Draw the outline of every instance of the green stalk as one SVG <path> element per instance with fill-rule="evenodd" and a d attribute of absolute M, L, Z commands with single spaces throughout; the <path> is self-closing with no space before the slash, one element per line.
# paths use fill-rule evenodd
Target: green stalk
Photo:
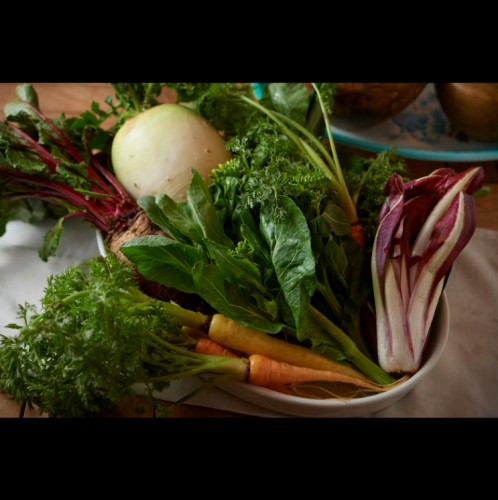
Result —
<path fill-rule="evenodd" d="M 387 385 L 394 383 L 395 379 L 393 378 L 372 361 L 367 358 L 358 348 L 352 339 L 342 330 L 333 323 L 324 315 L 314 307 L 310 305 L 309 312 L 312 316 L 332 338 L 349 361 L 359 370 L 369 377 L 378 384 Z"/>
<path fill-rule="evenodd" d="M 342 321 L 343 315 L 342 308 L 335 295 L 332 291 L 329 286 L 325 285 L 318 281 L 317 282 L 317 289 L 326 300 L 339 322 Z"/>
<path fill-rule="evenodd" d="M 317 136 L 323 134 L 325 127 L 323 121 L 323 117 L 319 103 L 316 99 L 316 94 L 312 94 L 311 97 L 309 111 L 306 124 L 306 130 Z"/>
<path fill-rule="evenodd" d="M 323 170 L 328 178 L 330 179 L 335 188 L 339 191 L 340 189 L 340 185 L 335 175 L 331 169 L 326 165 L 314 149 L 310 145 L 303 141 L 303 145 L 308 153 L 308 158 L 311 158 L 315 161 L 311 162 L 315 167 L 317 166 Z"/>
<path fill-rule="evenodd" d="M 359 196 L 362 189 L 372 170 L 375 165 L 376 164 L 372 162 L 372 164 L 367 171 L 364 176 L 363 176 L 357 189 L 353 195 L 352 199 L 353 203 L 356 207 Z"/>
<path fill-rule="evenodd" d="M 172 351 L 185 357 L 192 358 L 198 360 L 211 361 L 211 356 L 206 357 L 206 355 L 201 354 L 186 350 L 178 347 L 164 340 L 152 333 L 148 332 L 149 336 L 164 347 L 169 351 Z M 219 359 L 224 359 L 223 357 Z"/>
<path fill-rule="evenodd" d="M 342 325 L 345 331 L 355 343 L 361 353 L 365 355 L 369 360 L 374 361 L 368 349 L 364 339 L 359 329 L 359 316 L 356 321 L 350 325 L 346 324 L 347 325 Z"/>
<path fill-rule="evenodd" d="M 176 372 L 168 375 L 144 379 L 136 382 L 143 383 L 150 383 L 165 382 L 203 373 L 220 374 L 230 374 L 230 380 L 242 381 L 247 379 L 249 361 L 243 358 L 237 358 L 217 356 L 208 356 L 215 359 L 183 372 Z"/>
<path fill-rule="evenodd" d="M 210 316 L 206 316 L 199 312 L 195 312 L 187 310 L 173 304 L 159 301 L 156 301 L 156 305 L 162 308 L 166 314 L 172 316 L 172 324 L 179 326 L 186 326 L 203 331 L 206 331 L 207 326 Z M 152 299 L 147 302 L 143 302 L 132 307 L 127 311 L 131 314 L 136 313 L 150 314 L 148 313 L 154 309 L 151 306 Z"/>
<path fill-rule="evenodd" d="M 85 291 L 77 292 L 68 297 L 59 302 L 58 308 L 62 308 L 62 307 L 71 303 L 81 298 L 89 295 L 90 291 L 86 290 L 88 291 Z"/>
<path fill-rule="evenodd" d="M 336 167 L 334 162 L 332 158 L 323 144 L 319 141 L 317 137 L 315 136 L 309 131 L 296 122 L 286 116 L 274 111 L 273 113 L 283 120 L 289 123 L 297 129 L 311 141 L 323 155 L 327 162 L 331 170 L 330 174 L 336 178 L 334 171 Z"/>
<path fill-rule="evenodd" d="M 321 96 L 315 85 L 313 84 L 319 98 L 326 124 L 327 124 L 330 141 L 335 161 L 332 160 L 327 152 L 326 156 L 329 160 L 333 169 L 330 169 L 309 145 L 295 134 L 277 117 L 277 113 L 269 110 L 263 106 L 242 95 L 237 97 L 257 108 L 268 116 L 274 121 L 281 126 L 286 135 L 297 145 L 303 154 L 310 162 L 314 166 L 325 171 L 329 178 L 334 181 L 338 191 L 339 205 L 344 210 L 352 224 L 358 222 L 358 217 L 345 183 L 338 159 L 330 129 L 330 124 L 323 103 Z M 292 122 L 292 125 L 309 138 L 311 134 L 292 120 L 287 119 L 286 122 Z M 314 144 L 319 142 L 315 137 Z M 325 150 L 322 145 L 320 151 Z"/>
<path fill-rule="evenodd" d="M 356 209 L 349 194 L 340 165 L 337 154 L 331 130 L 329 118 L 321 95 L 315 83 L 312 84 L 319 99 L 327 130 L 334 159 L 335 168 L 335 172 L 340 184 L 339 198 L 341 207 L 347 214 L 352 224 L 356 223 L 358 220 Z"/>
<path fill-rule="evenodd" d="M 146 105 L 150 105 L 150 100 L 152 91 L 154 88 L 156 84 L 157 83 L 149 83 L 149 84 L 146 91 L 145 98 L 145 103 Z"/>
<path fill-rule="evenodd" d="M 129 83 L 128 82 L 127 86 L 132 100 L 137 113 L 139 115 L 142 111 L 142 106 L 138 99 L 134 90 L 131 84 Z"/>
<path fill-rule="evenodd" d="M 158 301 L 157 302 L 164 311 L 168 314 L 178 319 L 177 324 L 183 326 L 185 326 L 204 331 L 206 330 L 206 326 L 210 317 L 203 314 L 199 312 L 195 312 L 187 310 L 173 304 Z"/>
<path fill-rule="evenodd" d="M 127 292 L 121 292 L 117 291 L 119 292 L 114 292 L 113 296 L 135 303 L 147 303 L 152 301 L 153 300 L 149 297 L 145 298 L 135 295 L 133 295 Z"/>

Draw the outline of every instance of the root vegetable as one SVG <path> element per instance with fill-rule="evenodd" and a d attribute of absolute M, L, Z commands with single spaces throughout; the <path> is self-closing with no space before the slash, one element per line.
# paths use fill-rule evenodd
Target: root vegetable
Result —
<path fill-rule="evenodd" d="M 249 357 L 249 371 L 248 382 L 253 385 L 261 386 L 286 394 L 292 394 L 283 386 L 291 384 L 297 384 L 307 382 L 337 382 L 349 384 L 379 392 L 386 390 L 378 385 L 369 383 L 363 380 L 332 371 L 319 370 L 290 364 L 277 361 L 268 357 L 257 354 L 254 354 Z M 240 358 L 236 354 L 217 343 L 206 339 L 199 339 L 194 352 L 204 354 Z"/>
<path fill-rule="evenodd" d="M 211 339 L 225 347 L 248 355 L 259 354 L 284 363 L 325 371 L 331 371 L 367 382 L 372 382 L 369 378 L 354 369 L 319 355 L 307 348 L 292 344 L 263 333 L 241 325 L 230 319 L 220 314 L 215 314 L 212 319 L 208 334 Z"/>
<path fill-rule="evenodd" d="M 164 193 L 176 201 L 186 201 L 186 194 L 192 178 L 191 166 L 199 172 L 205 183 L 209 183 L 209 174 L 213 169 L 231 159 L 232 155 L 226 148 L 225 141 L 216 130 L 203 118 L 190 109 L 183 106 L 172 104 L 164 104 L 152 108 L 126 121 L 114 138 L 112 149 L 112 160 L 117 179 L 136 201 L 143 196 Z"/>
<path fill-rule="evenodd" d="M 198 340 L 195 350 L 195 352 L 205 354 L 210 354 L 220 356 L 224 356 L 236 358 L 240 357 L 228 349 L 225 348 L 221 345 L 208 339 L 202 338 Z"/>
<path fill-rule="evenodd" d="M 297 384 L 307 382 L 338 382 L 351 384 L 378 392 L 384 392 L 386 389 L 380 386 L 368 383 L 357 378 L 353 378 L 336 372 L 317 370 L 305 367 L 291 365 L 273 360 L 265 356 L 257 355 L 253 355 L 249 357 L 250 368 L 248 382 L 253 385 L 262 386 L 273 384 L 285 385 L 290 384 Z"/>

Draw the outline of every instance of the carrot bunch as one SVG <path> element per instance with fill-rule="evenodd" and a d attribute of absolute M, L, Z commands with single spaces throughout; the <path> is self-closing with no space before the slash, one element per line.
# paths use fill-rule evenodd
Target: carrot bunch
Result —
<path fill-rule="evenodd" d="M 195 347 L 195 353 L 239 359 L 243 358 L 237 352 L 247 356 L 249 363 L 246 379 L 248 383 L 291 395 L 286 386 L 310 382 L 327 382 L 349 384 L 375 392 L 383 392 L 398 384 L 388 385 L 377 384 L 361 373 L 349 367 L 324 357 L 298 345 L 292 344 L 241 325 L 220 314 L 215 314 L 212 319 L 207 335 L 197 330 L 187 327 L 182 330 L 197 340 Z"/>
<path fill-rule="evenodd" d="M 265 387 L 286 394 L 291 394 L 285 387 L 286 385 L 320 381 L 327 382 L 338 382 L 349 384 L 379 392 L 386 390 L 384 387 L 332 371 L 328 371 L 318 370 L 306 367 L 291 365 L 287 363 L 283 363 L 262 355 L 254 354 L 248 357 L 249 365 L 247 380 L 250 384 Z M 232 351 L 208 339 L 200 339 L 196 345 L 195 352 L 203 354 L 207 354 L 219 356 L 225 356 L 240 359 L 240 357 Z"/>

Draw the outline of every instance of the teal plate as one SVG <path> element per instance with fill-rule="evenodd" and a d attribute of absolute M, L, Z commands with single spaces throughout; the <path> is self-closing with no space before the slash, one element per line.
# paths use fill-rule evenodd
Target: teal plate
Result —
<path fill-rule="evenodd" d="M 395 147 L 402 156 L 408 158 L 439 161 L 464 162 L 498 160 L 498 143 L 483 143 L 470 139 L 463 134 L 454 129 L 440 107 L 437 97 L 434 84 L 429 83 L 415 101 L 396 116 L 373 127 L 358 131 L 347 131 L 332 125 L 331 129 L 335 142 L 374 152 L 378 152 Z M 261 83 L 254 83 L 255 94 L 259 97 L 265 84 Z"/>

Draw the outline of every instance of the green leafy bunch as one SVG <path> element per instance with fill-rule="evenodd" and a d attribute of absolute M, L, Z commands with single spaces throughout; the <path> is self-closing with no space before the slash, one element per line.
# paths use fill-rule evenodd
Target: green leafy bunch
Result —
<path fill-rule="evenodd" d="M 324 172 L 310 164 L 301 154 L 298 147 L 281 130 L 279 126 L 266 117 L 261 117 L 254 122 L 244 137 L 234 137 L 227 142 L 227 148 L 233 153 L 233 159 L 213 170 L 210 175 L 215 181 L 209 189 L 215 194 L 217 206 L 230 206 L 230 197 L 235 196 L 240 207 L 252 209 L 264 207 L 273 219 L 281 222 L 285 217 L 285 211 L 279 201 L 280 196 L 291 197 L 303 212 L 318 215 L 321 203 L 325 198 L 335 199 L 334 190 Z"/>
<path fill-rule="evenodd" d="M 242 135 L 258 113 L 239 100 L 238 96 L 244 96 L 253 99 L 253 89 L 250 83 L 166 83 L 167 87 L 177 92 L 176 102 L 193 103 L 196 111 L 207 119 L 217 130 L 222 131 L 227 138 L 237 135 Z"/>
<path fill-rule="evenodd" d="M 278 195 L 276 201 L 286 215 L 281 218 L 275 216 L 264 203 L 252 209 L 234 201 L 235 194 L 226 200 L 236 206 L 230 215 L 226 206 L 216 207 L 216 191 L 209 190 L 195 169 L 186 202 L 175 202 L 165 194 L 144 197 L 137 201 L 153 221 L 171 237 L 147 236 L 130 241 L 120 249 L 143 276 L 186 293 L 196 293 L 217 311 L 242 325 L 271 334 L 286 333 L 299 342 L 340 362 L 357 365 L 381 384 L 392 379 L 373 363 L 359 331 L 359 311 L 371 288 L 369 276 L 369 258 L 350 235 L 351 229 L 347 215 L 329 199 L 322 209 L 308 218 L 291 196 Z M 271 172 L 271 168 L 266 167 L 256 171 Z M 226 227 L 234 227 L 233 233 L 226 231 Z"/>
<path fill-rule="evenodd" d="M 0 342 L 0 388 L 19 401 L 25 401 L 31 408 L 35 405 L 52 416 L 79 417 L 100 409 L 102 405 L 126 398 L 132 391 L 132 386 L 140 381 L 148 384 L 150 394 L 165 387 L 172 378 L 177 378 L 200 363 L 181 351 L 178 346 L 191 346 L 193 341 L 173 324 L 168 308 L 181 308 L 149 299 L 138 291 L 135 274 L 131 266 L 123 264 L 111 252 L 106 258 L 97 257 L 84 266 L 70 267 L 61 275 L 49 278 L 39 313 L 35 313 L 33 306 L 20 307 L 20 317 L 24 325 L 8 325 L 19 331 L 16 337 L 2 336 Z"/>
<path fill-rule="evenodd" d="M 370 239 L 375 236 L 379 213 L 385 201 L 385 197 L 383 193 L 386 183 L 395 172 L 403 175 L 407 173 L 407 169 L 405 161 L 395 148 L 381 152 L 376 157 L 368 158 L 362 158 L 346 148 L 340 148 L 339 154 L 349 192 L 353 194 L 353 200 L 356 204 L 359 220 Z M 405 183 L 410 179 L 404 178 Z"/>
<path fill-rule="evenodd" d="M 15 90 L 19 101 L 7 103 L 5 107 L 6 121 L 0 120 L 0 237 L 4 232 L 8 221 L 18 219 L 28 222 L 40 221 L 48 216 L 58 219 L 53 229 L 48 232 L 38 255 L 45 261 L 55 254 L 62 233 L 64 220 L 76 215 L 86 218 L 97 228 L 107 231 L 116 216 L 127 214 L 136 209 L 135 203 L 116 180 L 100 163 L 92 152 L 93 147 L 98 145 L 91 142 L 98 137 L 98 130 L 101 122 L 89 112 L 83 113 L 82 118 L 66 120 L 63 114 L 53 121 L 43 115 L 39 108 L 38 96 L 31 85 L 21 85 Z M 92 106 L 98 115 L 106 115 L 96 106 Z"/>
<path fill-rule="evenodd" d="M 91 104 L 91 109 L 84 112 L 78 117 L 67 120 L 70 137 L 72 141 L 79 145 L 83 143 L 83 138 L 87 136 L 90 148 L 110 154 L 114 136 L 127 120 L 151 108 L 160 104 L 157 99 L 166 83 L 110 83 L 115 93 L 114 100 L 110 94 L 104 101 L 108 106 L 107 110 L 101 109 L 100 104 L 94 100 Z M 104 129 L 102 125 L 112 116 L 116 116 L 116 123 L 111 127 Z"/>

